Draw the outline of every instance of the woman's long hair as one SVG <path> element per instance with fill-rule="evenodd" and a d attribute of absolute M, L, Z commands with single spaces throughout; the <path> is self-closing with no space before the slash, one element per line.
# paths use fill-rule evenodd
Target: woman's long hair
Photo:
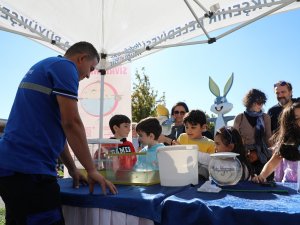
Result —
<path fill-rule="evenodd" d="M 278 146 L 280 146 L 283 144 L 295 144 L 299 145 L 300 143 L 300 129 L 295 118 L 295 116 L 294 112 L 296 108 L 300 108 L 300 102 L 296 102 L 292 104 L 285 107 L 279 119 L 279 128 L 274 134 L 271 138 L 272 142 Z"/>

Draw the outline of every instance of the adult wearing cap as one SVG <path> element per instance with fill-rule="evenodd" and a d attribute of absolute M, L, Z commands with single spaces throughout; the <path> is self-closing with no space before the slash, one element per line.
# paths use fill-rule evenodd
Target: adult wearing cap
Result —
<path fill-rule="evenodd" d="M 300 98 L 292 98 L 292 85 L 290 82 L 284 81 L 278 81 L 278 82 L 274 84 L 274 91 L 276 95 L 278 102 L 277 104 L 271 107 L 268 111 L 268 113 L 271 118 L 271 127 L 272 133 L 276 133 L 274 132 L 278 129 L 279 123 L 278 125 L 278 120 L 283 109 L 286 106 L 300 100 Z"/>

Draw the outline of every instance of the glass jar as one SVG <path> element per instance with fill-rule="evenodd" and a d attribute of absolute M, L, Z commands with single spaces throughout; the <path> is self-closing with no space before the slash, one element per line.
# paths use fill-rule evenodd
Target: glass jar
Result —
<path fill-rule="evenodd" d="M 237 184 L 240 180 L 242 176 L 243 169 L 241 164 L 237 157 L 240 154 L 229 152 L 222 152 L 218 153 L 210 154 L 211 158 L 209 165 L 209 172 L 210 176 L 215 183 L 221 186 L 232 185 L 233 185 Z"/>

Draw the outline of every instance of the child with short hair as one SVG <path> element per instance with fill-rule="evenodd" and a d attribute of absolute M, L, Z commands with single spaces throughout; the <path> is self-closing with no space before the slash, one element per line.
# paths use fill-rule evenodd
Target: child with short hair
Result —
<path fill-rule="evenodd" d="M 139 136 L 139 139 L 142 145 L 145 146 L 140 152 L 146 152 L 146 156 L 138 156 L 138 159 L 135 168 L 137 170 L 158 170 L 158 168 L 157 149 L 162 146 L 164 146 L 164 144 L 158 142 L 158 139 L 162 131 L 162 128 L 159 122 L 156 118 L 152 117 L 149 117 L 142 120 L 137 124 L 136 129 L 137 132 Z"/>
<path fill-rule="evenodd" d="M 111 117 L 109 121 L 109 126 L 114 136 L 109 139 L 119 139 L 123 143 L 119 144 L 118 144 L 117 148 L 111 148 L 109 149 L 109 153 L 120 154 L 128 154 L 135 153 L 135 149 L 132 143 L 125 138 L 127 138 L 131 128 L 131 120 L 125 115 L 119 114 Z M 131 155 L 118 156 L 119 164 L 119 169 L 129 170 L 132 169 L 135 164 L 137 159 L 135 154 Z M 98 159 L 98 150 L 97 150 L 94 155 L 94 159 Z M 102 150 L 101 154 L 103 154 L 103 148 Z"/>
<path fill-rule="evenodd" d="M 191 110 L 184 118 L 183 122 L 185 126 L 185 132 L 180 135 L 177 140 L 172 142 L 172 144 L 191 145 L 197 145 L 199 153 L 198 160 L 198 170 L 199 178 L 206 180 L 209 178 L 208 166 L 210 159 L 209 153 L 210 154 L 215 152 L 215 146 L 214 141 L 202 135 L 202 134 L 207 128 L 207 122 L 205 113 L 201 110 Z"/>
<path fill-rule="evenodd" d="M 251 165 L 246 156 L 246 152 L 245 147 L 243 143 L 242 138 L 237 129 L 234 128 L 229 126 L 223 126 L 223 127 L 218 130 L 217 130 L 216 134 L 214 138 L 215 146 L 215 151 L 216 153 L 221 152 L 231 152 L 240 154 L 237 157 L 241 163 L 242 164 L 243 172 L 241 180 L 248 180 L 253 174 L 251 167 Z"/>
<path fill-rule="evenodd" d="M 189 145 L 198 145 L 199 151 L 201 152 L 208 153 L 210 154 L 215 152 L 215 146 L 214 141 L 202 135 L 202 131 L 206 131 L 207 127 L 207 122 L 205 113 L 201 110 L 192 110 L 184 117 L 185 133 L 182 133 L 174 143 L 176 144 Z"/>
<path fill-rule="evenodd" d="M 275 173 L 276 181 L 289 182 L 297 182 L 297 172 L 298 162 L 294 162 L 300 160 L 300 102 L 296 102 L 291 105 L 286 107 L 283 111 L 281 115 L 279 120 L 280 124 L 279 129 L 271 138 L 274 144 L 274 152 L 271 158 L 265 165 L 262 170 L 260 174 L 251 179 L 255 182 L 260 183 L 266 182 L 266 178 L 274 171 L 277 169 L 282 170 L 280 176 L 278 176 L 278 170 Z"/>

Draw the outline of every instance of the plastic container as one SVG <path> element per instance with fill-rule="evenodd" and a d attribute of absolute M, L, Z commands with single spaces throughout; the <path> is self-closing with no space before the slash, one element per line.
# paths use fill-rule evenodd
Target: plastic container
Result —
<path fill-rule="evenodd" d="M 160 182 L 162 186 L 183 186 L 191 184 L 195 185 L 198 184 L 198 145 L 175 145 L 173 146 L 169 146 L 159 147 L 157 152 L 159 171 Z"/>
<path fill-rule="evenodd" d="M 124 165 L 124 161 L 132 162 L 134 158 L 138 160 L 147 161 L 147 152 L 141 152 L 139 153 L 134 153 L 120 154 L 108 153 L 105 162 L 105 174 L 106 178 L 113 182 L 114 184 L 135 185 L 141 185 L 146 186 L 160 183 L 159 174 L 159 170 L 154 170 L 150 168 L 145 167 L 137 169 L 134 165 L 132 168 L 121 166 Z"/>
<path fill-rule="evenodd" d="M 121 142 L 117 139 L 89 139 L 88 142 L 91 154 L 94 160 L 97 170 L 108 179 L 115 184 L 134 185 L 143 185 L 145 186 L 160 183 L 158 170 L 152 170 L 148 168 L 143 168 L 137 171 L 135 168 L 136 161 L 138 157 L 144 161 L 147 161 L 147 153 L 115 153 L 115 150 Z M 79 169 L 80 167 L 85 174 L 86 172 L 82 166 L 75 157 L 75 163 Z"/>
<path fill-rule="evenodd" d="M 90 152 L 93 159 L 94 159 L 94 163 L 96 167 L 99 172 L 100 173 L 105 176 L 105 170 L 104 166 L 105 162 L 105 155 L 108 151 L 108 149 L 115 148 L 121 143 L 120 140 L 116 139 L 88 139 L 88 143 Z M 84 168 L 74 154 L 74 160 L 76 167 L 80 170 L 85 174 L 86 174 L 86 172 Z M 63 172 L 67 174 L 65 177 L 69 177 L 66 171 Z"/>

